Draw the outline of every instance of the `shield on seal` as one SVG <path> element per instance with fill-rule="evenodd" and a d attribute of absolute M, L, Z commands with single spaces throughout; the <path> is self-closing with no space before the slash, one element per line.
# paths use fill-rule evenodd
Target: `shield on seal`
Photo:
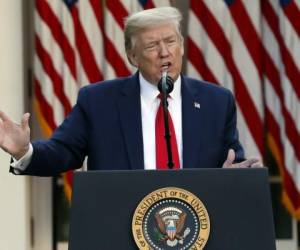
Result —
<path fill-rule="evenodd" d="M 174 220 L 169 220 L 167 225 L 166 226 L 166 232 L 170 240 L 173 240 L 176 234 L 176 225 Z"/>

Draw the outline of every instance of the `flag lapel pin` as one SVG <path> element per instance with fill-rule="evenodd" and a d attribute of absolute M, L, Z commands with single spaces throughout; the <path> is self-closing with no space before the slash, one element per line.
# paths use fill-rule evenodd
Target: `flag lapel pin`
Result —
<path fill-rule="evenodd" d="M 198 109 L 200 109 L 200 103 L 196 102 L 194 102 L 194 107 Z"/>

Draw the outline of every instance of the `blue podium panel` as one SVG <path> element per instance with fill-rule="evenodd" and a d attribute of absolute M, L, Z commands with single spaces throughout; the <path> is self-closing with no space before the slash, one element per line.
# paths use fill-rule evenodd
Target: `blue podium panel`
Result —
<path fill-rule="evenodd" d="M 267 168 L 258 168 L 254 169 L 195 169 L 156 171 L 141 170 L 135 171 L 98 171 L 76 172 L 74 178 L 71 216 L 69 250 L 90 250 L 101 249 L 106 250 L 115 249 L 129 250 L 138 249 L 132 233 L 132 221 L 134 213 L 140 203 L 147 195 L 156 190 L 169 187 L 173 187 L 187 190 L 199 198 L 205 207 L 210 219 L 210 234 L 204 249 L 211 250 L 275 250 L 275 237 Z M 174 247 L 168 246 L 160 249 L 181 249 L 181 244 Z"/>

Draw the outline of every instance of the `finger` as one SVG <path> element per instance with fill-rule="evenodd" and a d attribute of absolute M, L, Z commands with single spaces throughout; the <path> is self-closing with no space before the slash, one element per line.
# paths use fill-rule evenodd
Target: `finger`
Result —
<path fill-rule="evenodd" d="M 22 118 L 21 123 L 21 124 L 22 129 L 27 129 L 29 126 L 29 121 L 30 115 L 29 113 L 25 113 Z"/>
<path fill-rule="evenodd" d="M 246 168 L 250 167 L 254 164 L 258 163 L 259 161 L 259 159 L 255 158 L 250 158 L 252 159 L 248 159 L 240 163 L 238 163 L 238 167 L 242 168 Z"/>
<path fill-rule="evenodd" d="M 235 159 L 235 153 L 233 149 L 230 149 L 228 152 L 227 158 L 223 165 L 224 168 L 232 167 L 231 166 L 233 163 Z"/>
<path fill-rule="evenodd" d="M 231 149 L 228 151 L 227 160 L 231 165 L 234 161 L 235 159 L 235 151 L 232 149 Z"/>
<path fill-rule="evenodd" d="M 256 158 L 259 160 L 257 162 L 252 164 L 251 167 L 253 168 L 257 168 L 264 167 L 263 163 L 261 159 L 262 158 Z"/>
<path fill-rule="evenodd" d="M 252 163 L 251 168 L 263 168 L 264 167 L 262 163 L 260 162 L 254 164 L 253 165 Z"/>
<path fill-rule="evenodd" d="M 2 120 L 3 121 L 11 121 L 11 120 L 4 112 L 0 110 L 0 117 Z"/>

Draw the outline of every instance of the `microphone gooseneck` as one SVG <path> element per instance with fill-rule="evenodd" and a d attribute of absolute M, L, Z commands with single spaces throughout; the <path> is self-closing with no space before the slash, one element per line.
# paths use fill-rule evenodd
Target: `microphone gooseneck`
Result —
<path fill-rule="evenodd" d="M 169 114 L 168 107 L 168 103 L 167 99 L 169 94 L 173 91 L 174 85 L 174 80 L 168 75 L 166 71 L 162 73 L 162 77 L 159 82 L 158 85 L 158 90 L 160 91 L 162 98 L 161 96 L 161 101 L 163 106 L 165 134 L 166 145 L 168 157 L 167 167 L 170 169 L 173 169 L 174 165 L 172 153 L 171 142 L 171 135 L 169 125 L 169 120 L 168 116 Z"/>

